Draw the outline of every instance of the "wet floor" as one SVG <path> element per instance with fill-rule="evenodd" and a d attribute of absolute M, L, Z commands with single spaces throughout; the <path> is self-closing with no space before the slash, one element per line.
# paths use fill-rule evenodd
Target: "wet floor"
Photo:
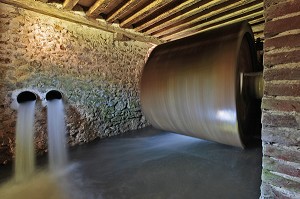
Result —
<path fill-rule="evenodd" d="M 245 150 L 202 140 L 157 130 L 151 127 L 149 127 L 128 134 L 94 142 L 90 144 L 80 146 L 70 151 L 70 160 L 72 167 L 70 171 L 70 178 L 72 183 L 81 194 L 80 198 L 93 199 L 198 199 L 222 199 L 226 198 L 231 199 L 250 199 L 259 198 L 260 194 L 261 157 L 262 157 L 261 147 L 255 147 Z M 0 173 L 0 182 L 5 180 L 11 171 L 11 169 L 6 167 L 2 167 Z"/>

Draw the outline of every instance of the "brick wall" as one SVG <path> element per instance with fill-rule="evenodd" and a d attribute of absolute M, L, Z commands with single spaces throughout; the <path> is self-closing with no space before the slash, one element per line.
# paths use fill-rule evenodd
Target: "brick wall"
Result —
<path fill-rule="evenodd" d="M 262 131 L 263 151 L 263 166 L 261 192 L 261 198 L 300 198 L 300 0 L 264 0 L 265 29 L 264 32 L 265 36 L 264 53 L 264 70 L 265 90 L 262 102 L 262 108 L 263 112 L 262 121 L 263 127 Z"/>
<path fill-rule="evenodd" d="M 72 145 L 90 141 L 98 137 L 106 137 L 122 133 L 126 131 L 144 127 L 147 123 L 141 113 L 139 101 L 139 81 L 142 68 L 150 45 L 145 43 L 133 41 L 115 41 L 113 34 L 96 29 L 61 20 L 23 9 L 0 3 L 0 127 L 0 164 L 10 160 L 14 152 L 14 147 L 16 116 L 16 111 L 10 107 L 14 96 L 19 89 L 30 89 L 38 93 L 43 93 L 52 88 L 60 90 L 64 95 L 66 104 L 68 143 Z M 37 103 L 35 130 L 36 128 L 36 147 L 40 153 L 46 150 L 47 133 L 46 128 L 46 109 Z"/>

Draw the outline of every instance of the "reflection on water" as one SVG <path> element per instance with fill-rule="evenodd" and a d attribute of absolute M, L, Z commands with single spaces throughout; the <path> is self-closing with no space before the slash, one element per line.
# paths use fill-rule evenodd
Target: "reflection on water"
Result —
<path fill-rule="evenodd" d="M 170 133 L 162 132 L 149 127 L 144 129 L 130 134 L 115 137 L 95 142 L 75 148 L 71 151 L 70 156 L 71 162 L 62 178 L 56 178 L 63 186 L 63 194 L 58 188 L 56 198 L 59 199 L 65 197 L 79 199 L 159 199 L 206 198 L 241 198 L 246 199 L 259 198 L 260 193 L 261 155 L 261 147 L 244 150 L 198 139 Z M 39 180 L 49 184 L 50 190 L 56 190 L 55 183 L 51 185 L 51 177 L 50 180 Z M 25 190 L 37 189 L 32 187 Z"/>

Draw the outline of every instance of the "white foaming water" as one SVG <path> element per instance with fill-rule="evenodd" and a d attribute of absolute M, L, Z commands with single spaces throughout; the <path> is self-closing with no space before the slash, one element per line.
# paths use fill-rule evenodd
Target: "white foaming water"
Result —
<path fill-rule="evenodd" d="M 46 170 L 36 172 L 35 166 L 33 134 L 35 101 L 31 102 L 27 102 L 19 104 L 17 124 L 16 143 L 16 153 L 15 178 L 0 186 L 0 198 L 9 199 L 14 199 L 18 198 L 27 199 L 82 199 L 76 195 L 80 193 L 76 187 L 69 181 L 69 172 L 73 170 L 69 165 L 67 168 L 67 152 L 65 146 L 65 133 L 64 108 L 62 100 L 52 100 L 47 102 L 48 136 L 49 164 L 50 171 Z"/>
<path fill-rule="evenodd" d="M 15 162 L 15 180 L 18 182 L 28 180 L 34 172 L 35 167 L 34 146 L 33 140 L 34 128 L 34 119 L 35 101 L 30 101 L 28 102 L 20 103 L 18 110 L 17 122 L 16 133 L 16 152 L 15 157 L 16 155 Z"/>
<path fill-rule="evenodd" d="M 64 108 L 63 101 L 60 99 L 53 99 L 55 100 L 51 100 L 47 101 L 47 112 L 48 134 L 48 139 L 49 161 L 49 166 L 51 171 L 55 171 L 56 172 L 61 170 L 64 169 L 67 163 L 67 153 L 65 145 L 66 144 L 65 131 Z"/>
<path fill-rule="evenodd" d="M 98 197 L 94 198 L 86 197 L 87 194 L 82 192 L 78 186 L 70 180 L 73 180 L 73 176 L 72 172 L 76 172 L 76 176 L 80 173 L 77 169 L 78 165 L 72 164 L 66 167 L 58 173 L 46 170 L 39 170 L 34 173 L 29 179 L 20 183 L 15 183 L 15 180 L 10 180 L 4 184 L 0 184 L 0 193 L 1 199 L 55 199 L 103 199 Z M 70 177 L 72 173 L 72 179 Z"/>

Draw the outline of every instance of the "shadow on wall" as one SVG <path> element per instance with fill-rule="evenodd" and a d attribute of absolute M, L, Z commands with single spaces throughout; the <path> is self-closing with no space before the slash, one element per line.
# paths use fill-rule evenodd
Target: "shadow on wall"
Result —
<path fill-rule="evenodd" d="M 76 107 L 69 105 L 67 109 L 66 110 L 66 117 L 67 115 L 66 122 L 67 126 L 66 127 L 67 137 L 68 137 L 67 141 L 70 146 L 74 146 L 79 143 L 89 142 L 97 137 L 97 133 L 96 131 L 89 133 L 83 133 L 85 132 L 89 132 L 95 130 L 89 124 L 89 123 L 88 119 L 82 117 L 82 116 Z"/>

